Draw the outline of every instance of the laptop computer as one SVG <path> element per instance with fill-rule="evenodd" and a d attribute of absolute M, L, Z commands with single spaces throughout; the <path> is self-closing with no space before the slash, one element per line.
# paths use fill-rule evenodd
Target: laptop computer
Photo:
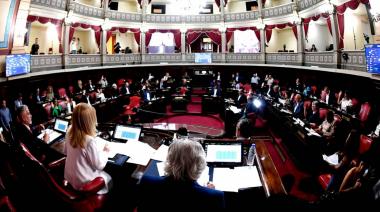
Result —
<path fill-rule="evenodd" d="M 112 136 L 115 140 L 123 142 L 130 141 L 138 141 L 140 137 L 141 131 L 141 127 L 134 126 L 120 125 L 116 125 L 115 129 Z"/>
<path fill-rule="evenodd" d="M 243 146 L 242 142 L 236 141 L 233 142 L 229 141 L 222 141 L 224 140 L 218 141 L 213 140 L 211 141 L 205 140 L 203 144 L 204 144 L 204 148 L 206 153 L 206 162 L 207 162 L 209 166 L 226 166 L 231 167 L 238 166 L 242 165 L 243 161 Z"/>
<path fill-rule="evenodd" d="M 53 129 L 46 129 L 39 135 L 38 136 L 39 139 L 43 140 L 43 137 L 46 132 L 49 136 L 49 141 L 47 141 L 47 144 L 49 144 L 63 138 L 67 131 L 69 124 L 70 123 L 66 120 L 57 118 L 55 121 Z"/>

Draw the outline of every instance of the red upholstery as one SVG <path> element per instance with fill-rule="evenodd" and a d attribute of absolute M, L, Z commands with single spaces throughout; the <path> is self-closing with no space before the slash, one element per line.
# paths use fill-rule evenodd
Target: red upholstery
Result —
<path fill-rule="evenodd" d="M 251 89 L 251 85 L 247 83 L 246 84 L 245 83 L 243 87 L 246 92 L 249 92 Z"/>
<path fill-rule="evenodd" d="M 181 95 L 185 96 L 187 91 L 187 88 L 185 87 L 181 87 L 179 93 Z"/>
<path fill-rule="evenodd" d="M 372 142 L 372 139 L 369 137 L 365 135 L 361 135 L 360 138 L 359 151 L 359 155 L 361 155 L 368 151 L 371 146 Z"/>
<path fill-rule="evenodd" d="M 120 78 L 122 79 L 117 80 L 117 84 L 118 88 L 119 88 L 124 85 L 126 80 L 124 78 Z"/>
<path fill-rule="evenodd" d="M 334 121 L 337 123 L 335 124 L 339 124 L 342 120 L 342 117 L 340 115 L 336 114 L 334 114 Z"/>
<path fill-rule="evenodd" d="M 47 103 L 44 107 L 47 117 L 50 121 L 51 118 L 51 110 L 52 106 L 51 103 Z"/>
<path fill-rule="evenodd" d="M 323 189 L 326 190 L 329 183 L 331 179 L 332 175 L 330 174 L 322 174 L 324 175 L 320 175 L 318 178 L 318 180 Z"/>
<path fill-rule="evenodd" d="M 278 79 L 274 79 L 273 84 L 274 85 L 279 85 L 279 80 Z"/>
<path fill-rule="evenodd" d="M 307 117 L 307 113 L 311 107 L 312 102 L 309 100 L 305 100 L 304 103 L 304 117 Z"/>
<path fill-rule="evenodd" d="M 140 105 L 140 99 L 142 99 L 138 96 L 132 96 L 131 98 L 130 96 L 130 101 L 129 105 L 124 106 L 125 110 L 124 114 L 127 115 L 133 115 L 137 113 L 133 111 L 134 108 L 138 108 Z"/>
<path fill-rule="evenodd" d="M 328 109 L 324 108 L 320 108 L 319 111 L 321 120 L 325 120 L 326 117 L 328 112 Z"/>
<path fill-rule="evenodd" d="M 66 89 L 64 88 L 60 88 L 59 87 L 58 92 L 60 99 L 65 99 L 67 95 L 66 94 Z"/>
<path fill-rule="evenodd" d="M 23 150 L 25 154 L 28 159 L 28 163 L 33 173 L 33 181 L 41 190 L 46 192 L 54 203 L 59 203 L 59 205 L 52 205 L 53 208 L 60 207 L 64 207 L 71 211 L 94 211 L 102 208 L 107 198 L 106 194 L 102 195 L 96 194 L 100 189 L 104 187 L 105 183 L 103 178 L 98 177 L 84 185 L 79 191 L 75 190 L 64 181 L 62 183 L 58 183 L 61 181 L 56 179 L 57 177 L 52 175 L 29 151 L 22 143 L 21 145 Z M 41 204 L 49 205 L 49 202 L 45 203 L 45 199 Z"/>
<path fill-rule="evenodd" d="M 312 87 L 311 85 L 311 93 L 314 97 L 316 95 L 317 91 L 317 86 L 313 85 Z"/>
<path fill-rule="evenodd" d="M 352 103 L 352 107 L 355 108 L 357 108 L 359 104 L 359 103 L 358 99 L 354 98 L 351 99 Z"/>
<path fill-rule="evenodd" d="M 359 114 L 359 120 L 363 122 L 366 122 L 368 119 L 371 109 L 371 105 L 367 102 L 366 102 L 362 104 L 361 107 Z"/>
<path fill-rule="evenodd" d="M 90 92 L 89 95 L 90 102 L 92 103 L 96 102 L 96 92 L 94 91 L 92 92 Z"/>

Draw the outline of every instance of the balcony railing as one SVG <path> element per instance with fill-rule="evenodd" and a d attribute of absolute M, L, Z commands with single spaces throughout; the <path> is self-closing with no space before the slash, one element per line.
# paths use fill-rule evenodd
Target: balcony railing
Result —
<path fill-rule="evenodd" d="M 229 22 L 244 21 L 257 20 L 259 17 L 259 12 L 257 11 L 249 11 L 251 12 L 234 13 L 225 14 L 225 22 Z"/>
<path fill-rule="evenodd" d="M 62 10 L 66 10 L 66 6 L 67 4 L 66 0 L 31 0 L 31 4 L 43 6 L 48 7 L 54 9 Z"/>
<path fill-rule="evenodd" d="M 132 54 L 122 54 L 106 55 L 94 54 L 58 55 L 32 55 L 31 69 L 34 73 L 42 70 L 56 70 L 64 68 L 71 68 L 87 66 L 117 65 L 134 64 L 182 63 L 195 63 L 195 53 L 191 53 L 183 54 L 179 53 L 169 54 L 141 54 L 136 53 Z M 316 66 L 330 68 L 336 68 L 338 65 L 338 57 L 340 54 L 330 51 L 332 52 L 317 52 L 295 53 L 212 53 L 212 63 L 230 63 L 253 64 L 281 64 L 302 66 L 302 57 L 304 54 L 304 66 Z M 348 69 L 360 71 L 365 71 L 366 69 L 365 55 L 363 51 L 345 51 L 348 55 L 348 59 L 346 62 L 342 57 L 340 65 L 342 69 Z"/>
<path fill-rule="evenodd" d="M 262 10 L 262 15 L 263 13 L 264 18 L 268 18 L 280 16 L 288 15 L 293 13 L 293 9 L 295 6 L 295 4 L 293 3 L 290 3 L 286 4 L 274 7 L 266 8 Z"/>
<path fill-rule="evenodd" d="M 216 23 L 222 21 L 222 16 L 219 14 L 214 14 L 212 15 L 193 15 L 185 16 L 185 22 L 190 24 L 191 23 L 206 23 L 204 24 L 211 23 Z"/>
<path fill-rule="evenodd" d="M 74 13 L 85 16 L 93 17 L 98 18 L 103 18 L 104 16 L 104 12 L 103 8 L 95 7 L 83 4 L 77 2 L 73 2 L 73 9 Z"/>
<path fill-rule="evenodd" d="M 167 15 L 151 14 L 147 14 L 146 17 L 146 22 L 151 23 L 156 23 L 173 24 L 181 24 L 184 20 L 184 16 L 178 15 Z"/>
<path fill-rule="evenodd" d="M 99 54 L 72 54 L 74 55 L 69 55 L 64 59 L 66 60 L 65 63 L 67 67 L 89 66 L 101 66 L 102 64 L 101 57 L 103 57 Z"/>
<path fill-rule="evenodd" d="M 140 64 L 141 62 L 141 54 L 114 54 L 112 55 L 106 55 L 104 63 L 106 65 L 116 65 L 133 64 Z"/>
<path fill-rule="evenodd" d="M 309 8 L 315 5 L 316 5 L 321 2 L 323 2 L 326 0 L 298 0 L 298 5 L 301 11 Z"/>
<path fill-rule="evenodd" d="M 230 53 L 226 54 L 226 62 L 229 63 L 264 63 L 265 61 L 264 54 L 258 53 Z"/>
<path fill-rule="evenodd" d="M 345 61 L 342 55 L 341 63 L 341 67 L 344 69 L 357 70 L 364 71 L 366 70 L 366 66 L 365 53 L 362 51 L 345 51 L 342 53 L 347 53 L 348 57 L 347 61 L 346 59 Z"/>
<path fill-rule="evenodd" d="M 277 64 L 296 65 L 300 65 L 300 61 L 301 61 L 300 57 L 301 55 L 297 53 L 266 53 L 266 63 L 271 64 Z"/>
<path fill-rule="evenodd" d="M 60 55 L 32 55 L 31 60 L 31 68 L 33 72 L 41 71 L 42 70 L 47 70 L 60 69 L 64 66 L 63 65 L 62 55 L 58 54 Z"/>
<path fill-rule="evenodd" d="M 121 21 L 132 22 L 142 22 L 142 15 L 140 14 L 134 13 L 130 13 L 120 12 L 112 10 L 108 10 L 106 14 L 106 18 L 108 18 L 111 20 Z"/>
<path fill-rule="evenodd" d="M 336 68 L 337 66 L 337 53 L 332 51 L 327 51 L 329 52 L 305 52 L 305 65 L 310 66 L 318 66 L 323 67 Z"/>

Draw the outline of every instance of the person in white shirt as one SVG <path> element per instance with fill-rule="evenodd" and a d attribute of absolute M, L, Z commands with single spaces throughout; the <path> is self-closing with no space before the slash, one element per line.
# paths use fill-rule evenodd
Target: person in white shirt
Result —
<path fill-rule="evenodd" d="M 73 54 L 77 54 L 77 51 L 79 43 L 79 38 L 75 39 L 77 38 L 73 37 L 71 42 L 70 43 L 70 53 Z"/>
<path fill-rule="evenodd" d="M 340 102 L 341 108 L 341 110 L 346 111 L 347 111 L 347 107 L 351 107 L 352 105 L 352 101 L 347 91 L 345 91 L 344 94 L 344 96 Z"/>
<path fill-rule="evenodd" d="M 103 170 L 108 160 L 109 144 L 100 141 L 96 139 L 96 125 L 97 121 L 95 109 L 90 105 L 84 103 L 80 103 L 75 108 L 72 116 L 71 125 L 66 136 L 66 141 L 64 151 L 67 154 L 64 172 L 64 176 L 74 189 L 80 190 L 82 186 L 97 177 L 102 177 L 106 183 L 105 187 L 98 192 L 98 194 L 103 194 L 108 192 L 112 184 L 112 179 L 110 175 Z"/>
<path fill-rule="evenodd" d="M 259 83 L 260 77 L 259 78 L 256 72 L 251 78 L 251 87 L 252 89 L 256 89 L 257 88 Z"/>

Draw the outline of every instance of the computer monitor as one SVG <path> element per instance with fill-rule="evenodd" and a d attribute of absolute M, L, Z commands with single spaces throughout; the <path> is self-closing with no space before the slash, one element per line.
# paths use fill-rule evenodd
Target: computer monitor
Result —
<path fill-rule="evenodd" d="M 69 125 L 69 122 L 66 120 L 60 119 L 56 119 L 55 122 L 54 126 L 54 130 L 64 133 L 66 133 Z"/>
<path fill-rule="evenodd" d="M 118 140 L 129 141 L 138 141 L 140 136 L 141 131 L 141 127 L 134 126 L 116 125 L 113 135 L 113 138 Z"/>
<path fill-rule="evenodd" d="M 367 67 L 367 72 L 374 74 L 380 74 L 380 44 L 369 44 L 371 45 L 366 45 L 365 50 L 366 59 Z"/>
<path fill-rule="evenodd" d="M 6 58 L 6 77 L 9 77 L 17 75 L 30 73 L 31 58 L 30 54 L 17 54 L 15 55 L 7 55 Z"/>
<path fill-rule="evenodd" d="M 208 165 L 223 166 L 238 166 L 242 165 L 243 159 L 243 147 L 242 142 L 236 141 L 233 142 L 229 141 L 204 141 L 204 147 L 206 154 L 206 161 Z"/>

